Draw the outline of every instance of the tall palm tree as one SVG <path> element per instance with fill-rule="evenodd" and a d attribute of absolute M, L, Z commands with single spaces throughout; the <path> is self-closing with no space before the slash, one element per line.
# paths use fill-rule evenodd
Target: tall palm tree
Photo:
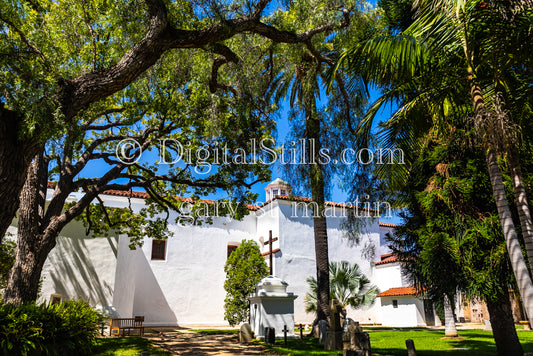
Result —
<path fill-rule="evenodd" d="M 369 279 L 361 272 L 359 266 L 356 264 L 353 265 L 346 261 L 334 262 L 329 263 L 330 299 L 336 299 L 344 309 L 348 307 L 355 309 L 373 304 L 376 296 L 379 292 L 377 287 L 371 284 Z M 317 311 L 317 283 L 315 277 L 308 277 L 307 280 L 311 291 L 307 293 L 304 298 L 307 313 L 313 313 Z"/>
<path fill-rule="evenodd" d="M 389 89 L 382 103 L 394 98 L 404 98 L 402 109 L 388 122 L 388 129 L 401 125 L 415 127 L 407 112 L 424 107 L 429 108 L 428 115 L 424 116 L 429 122 L 429 129 L 438 130 L 435 120 L 445 118 L 450 111 L 466 114 L 472 111 L 479 134 L 479 142 L 486 152 L 486 160 L 493 192 L 513 269 L 528 317 L 533 323 L 533 285 L 520 246 L 512 218 L 496 156 L 500 152 L 511 152 L 517 142 L 509 139 L 509 131 L 504 130 L 508 118 L 497 111 L 497 97 L 502 93 L 509 98 L 507 72 L 516 74 L 524 68 L 531 70 L 531 57 L 522 42 L 528 42 L 529 48 L 533 45 L 527 31 L 531 31 L 531 23 L 527 21 L 527 15 L 531 10 L 531 1 L 501 2 L 495 1 L 417 0 L 418 19 L 401 35 L 386 39 L 380 39 L 357 46 L 350 53 L 354 55 L 350 67 L 358 72 L 366 72 L 369 78 L 378 82 L 385 82 Z M 515 194 L 520 203 L 520 216 L 525 238 L 529 244 L 525 194 L 515 183 Z M 492 321 L 495 338 L 505 339 L 505 329 L 495 316 Z M 436 92 L 434 87 L 426 85 L 432 77 L 441 79 L 447 86 L 446 90 Z M 471 102 L 469 110 L 460 99 L 467 92 Z M 519 354 L 523 351 L 516 348 L 504 351 L 499 347 L 500 353 Z M 496 305 L 488 305 L 496 316 L 498 309 Z M 405 142 L 416 137 L 416 132 L 410 131 L 411 136 L 406 138 Z M 379 103 L 370 113 L 369 118 L 379 109 Z M 366 124 L 366 131 L 371 127 L 370 118 Z M 449 92 L 460 95 L 452 98 Z M 515 181 L 520 182 L 520 177 L 515 175 Z"/>
<path fill-rule="evenodd" d="M 289 180 L 293 186 L 298 184 L 311 193 L 313 213 L 313 220 L 318 296 L 316 325 L 319 320 L 330 320 L 328 315 L 330 282 L 328 275 L 329 262 L 327 224 L 325 210 L 325 200 L 329 178 L 334 168 L 322 159 L 321 150 L 326 147 L 333 128 L 326 126 L 326 121 L 333 122 L 341 116 L 349 119 L 353 112 L 366 103 L 366 97 L 359 78 L 345 82 L 340 73 L 334 77 L 335 84 L 327 96 L 326 104 L 330 117 L 319 109 L 319 104 L 325 104 L 321 98 L 325 93 L 325 86 L 327 71 L 336 62 L 328 56 L 330 52 L 328 47 L 335 47 L 344 37 L 338 33 L 344 33 L 346 38 L 353 36 L 354 26 L 347 27 L 346 16 L 350 16 L 353 21 L 358 15 L 357 10 L 350 14 L 349 8 L 354 9 L 356 1 L 340 1 L 337 7 L 344 7 L 342 24 L 333 38 L 322 42 L 310 42 L 300 47 L 284 48 L 278 45 L 276 56 L 272 52 L 266 57 L 267 69 L 264 73 L 269 76 L 270 88 L 265 94 L 266 99 L 278 102 L 288 99 L 291 110 L 290 117 L 294 127 L 293 136 L 298 139 L 303 138 L 306 142 L 303 155 L 306 158 L 304 164 L 286 166 L 290 171 L 291 177 L 297 178 Z M 323 5 L 319 0 L 312 5 L 306 4 L 310 10 Z M 302 6 L 305 2 L 291 2 L 291 6 Z M 325 8 L 333 5 L 329 3 Z"/>

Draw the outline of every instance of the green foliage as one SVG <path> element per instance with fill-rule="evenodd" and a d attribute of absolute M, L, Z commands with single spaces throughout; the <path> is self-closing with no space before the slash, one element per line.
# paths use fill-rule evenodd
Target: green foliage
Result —
<path fill-rule="evenodd" d="M 353 265 L 346 261 L 332 262 L 329 265 L 330 289 L 330 299 L 335 299 L 345 308 L 349 306 L 355 309 L 373 304 L 376 296 L 379 292 L 377 287 L 371 284 L 369 279 L 363 274 L 362 274 L 358 265 L 353 263 Z M 311 313 L 316 312 L 317 308 L 317 283 L 315 277 L 308 277 L 307 282 L 311 290 L 304 298 L 306 308 L 306 312 Z"/>
<path fill-rule="evenodd" d="M 53 305 L 37 305 L 33 304 L 17 305 L 12 304 L 0 305 L 0 350 L 6 355 L 31 355 L 36 351 L 41 351 L 49 355 L 71 355 L 75 353 L 83 355 L 91 355 L 94 342 L 100 326 L 104 319 L 102 315 L 90 307 L 87 301 L 67 301 L 62 303 Z"/>
<path fill-rule="evenodd" d="M 226 279 L 224 285 L 227 295 L 226 295 L 224 307 L 225 311 L 225 318 L 232 326 L 249 319 L 249 303 L 247 299 L 255 290 L 255 285 L 263 278 L 267 276 L 268 268 L 264 258 L 261 254 L 259 247 L 255 241 L 251 240 L 243 240 L 238 248 L 231 254 L 226 262 L 224 269 L 226 273 Z"/>
<path fill-rule="evenodd" d="M 383 11 L 383 18 L 386 25 L 392 32 L 396 31 L 400 32 L 408 28 L 414 20 L 413 0 L 379 0 L 378 5 Z"/>
<path fill-rule="evenodd" d="M 405 225 L 397 229 L 394 236 L 390 236 L 393 248 L 405 259 L 404 267 L 416 285 L 430 287 L 427 291 L 437 302 L 441 299 L 443 293 L 453 296 L 458 288 L 469 296 L 490 300 L 506 293 L 513 283 L 512 272 L 501 229 L 497 216 L 482 150 L 464 148 L 468 141 L 469 134 L 455 127 L 454 131 L 439 137 L 428 137 L 424 148 L 413 163 L 411 175 L 405 190 L 409 193 L 410 201 Z"/>
<path fill-rule="evenodd" d="M 0 244 L 0 290 L 3 290 L 6 286 L 9 272 L 15 260 L 16 247 L 16 243 L 13 241 L 7 241 L 4 239 Z"/>

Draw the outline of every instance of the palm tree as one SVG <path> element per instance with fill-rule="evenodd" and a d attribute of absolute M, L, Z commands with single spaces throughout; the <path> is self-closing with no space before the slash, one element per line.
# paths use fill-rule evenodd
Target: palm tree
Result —
<path fill-rule="evenodd" d="M 444 294 L 443 303 L 445 318 L 445 336 L 448 337 L 457 337 L 458 333 L 456 327 L 454 315 L 452 307 L 448 295 Z"/>
<path fill-rule="evenodd" d="M 359 266 L 356 264 L 353 265 L 346 261 L 334 262 L 329 264 L 330 299 L 336 299 L 345 310 L 348 306 L 355 309 L 373 304 L 376 296 L 379 292 L 377 287 L 371 284 L 369 279 L 361 272 Z M 306 312 L 311 313 L 317 312 L 317 283 L 314 277 L 308 277 L 307 282 L 310 288 L 310 292 L 305 295 L 304 299 L 306 308 Z"/>
<path fill-rule="evenodd" d="M 371 111 L 366 124 L 366 130 L 370 129 L 373 116 L 383 102 L 399 98 L 403 99 L 402 108 L 387 122 L 384 135 L 390 134 L 391 129 L 401 126 L 413 129 L 403 141 L 416 145 L 416 126 L 408 113 L 424 107 L 428 109 L 428 115 L 419 117 L 427 119 L 429 130 L 438 130 L 438 126 L 446 123 L 434 121 L 445 119 L 452 110 L 456 114 L 473 112 L 474 124 L 478 129 L 480 145 L 485 149 L 486 160 L 494 197 L 513 269 L 528 317 L 533 322 L 533 284 L 523 257 L 507 200 L 501 174 L 496 157 L 497 152 L 512 152 L 517 142 L 509 139 L 509 131 L 503 130 L 509 118 L 497 111 L 497 98 L 502 92 L 504 97 L 512 98 L 508 77 L 519 76 L 524 67 L 531 69 L 531 59 L 522 41 L 531 47 L 531 36 L 517 35 L 531 30 L 531 23 L 527 21 L 527 11 L 531 11 L 531 1 L 501 2 L 492 1 L 420 0 L 416 2 L 419 15 L 415 22 L 402 34 L 391 38 L 379 39 L 357 46 L 345 56 L 352 55 L 353 59 L 349 65 L 356 73 L 366 73 L 369 79 L 383 83 L 390 89 Z M 525 239 L 529 244 L 525 194 L 515 184 L 515 194 L 520 203 L 520 215 Z M 491 313 L 495 339 L 508 339 L 503 325 L 499 324 L 498 306 L 487 304 Z M 437 90 L 427 83 L 435 83 L 435 77 L 446 83 L 446 90 Z M 499 346 L 500 353 L 521 354 L 522 350 L 515 347 L 505 350 Z M 466 91 L 471 99 L 470 110 L 461 102 Z M 519 176 L 515 175 L 515 181 L 521 182 Z M 515 160 L 513 166 L 518 167 Z"/>
<path fill-rule="evenodd" d="M 296 128 L 293 133 L 297 139 L 303 138 L 306 142 L 304 155 L 306 159 L 305 164 L 285 166 L 293 178 L 289 182 L 294 186 L 298 184 L 311 193 L 313 213 L 313 220 L 316 266 L 317 275 L 316 280 L 318 293 L 317 316 L 314 326 L 321 320 L 330 320 L 328 315 L 330 282 L 328 275 L 329 263 L 327 225 L 325 210 L 326 187 L 333 168 L 322 160 L 321 153 L 331 135 L 332 127 L 326 127 L 327 115 L 318 109 L 320 98 L 324 93 L 327 71 L 336 62 L 328 56 L 328 46 L 336 46 L 341 36 L 337 33 L 334 38 L 326 43 L 306 43 L 305 46 L 288 48 L 278 47 L 276 57 L 271 54 L 266 57 L 267 67 L 265 74 L 269 75 L 270 87 L 265 94 L 266 100 L 278 103 L 288 98 L 291 110 L 290 118 Z M 327 106 L 331 116 L 328 121 L 334 121 L 340 117 L 350 119 L 350 115 L 366 103 L 366 96 L 358 78 L 346 83 L 340 73 L 334 77 L 335 84 L 328 95 Z M 346 28 L 345 18 L 339 32 L 349 31 L 355 27 Z M 340 1 L 338 7 L 349 6 L 348 2 Z M 355 15 L 346 10 L 342 16 L 350 15 L 353 20 Z M 304 4 L 292 3 L 293 7 Z M 330 135 L 325 134 L 327 128 Z M 309 8 L 314 7 L 308 4 Z"/>

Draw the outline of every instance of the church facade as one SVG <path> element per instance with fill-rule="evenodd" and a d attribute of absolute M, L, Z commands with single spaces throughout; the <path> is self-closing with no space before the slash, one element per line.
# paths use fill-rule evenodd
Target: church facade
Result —
<path fill-rule="evenodd" d="M 308 199 L 288 196 L 290 188 L 285 182 L 277 179 L 266 187 L 267 202 L 260 206 L 250 207 L 250 213 L 241 220 L 235 220 L 228 217 L 214 217 L 212 224 L 192 225 L 170 225 L 171 236 L 165 241 L 157 241 L 146 235 L 142 248 L 130 250 L 128 236 L 105 237 L 87 237 L 81 223 L 73 222 L 63 230 L 43 269 L 43 282 L 40 294 L 42 302 L 48 300 L 52 294 L 60 294 L 63 299 L 80 298 L 100 307 L 113 316 L 128 317 L 144 315 L 146 325 L 212 326 L 228 324 L 224 319 L 224 265 L 229 254 L 245 239 L 257 240 L 268 264 L 271 250 L 273 274 L 288 283 L 287 291 L 298 296 L 295 301 L 295 322 L 309 324 L 315 316 L 305 312 L 304 296 L 310 290 L 305 279 L 316 274 L 312 211 Z M 360 243 L 356 244 L 345 237 L 346 205 L 328 202 L 327 224 L 330 262 L 345 261 L 357 264 L 372 283 L 381 288 L 391 288 L 390 275 L 384 271 L 381 255 L 388 252 L 383 235 L 391 230 L 394 225 L 380 223 L 375 219 L 369 221 L 359 235 Z M 130 207 L 139 211 L 144 205 L 145 193 L 110 191 L 100 197 L 110 207 Z M 381 297 L 372 306 L 348 311 L 348 317 L 366 324 L 383 324 L 389 312 L 381 306 Z M 423 318 L 415 316 L 413 326 L 425 325 Z M 271 234 L 275 240 L 272 245 L 266 244 Z"/>

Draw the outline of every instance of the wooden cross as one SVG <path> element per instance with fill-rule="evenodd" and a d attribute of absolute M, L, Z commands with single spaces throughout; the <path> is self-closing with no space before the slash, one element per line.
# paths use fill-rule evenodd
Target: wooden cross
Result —
<path fill-rule="evenodd" d="M 284 327 L 282 331 L 283 331 L 284 335 L 284 346 L 287 347 L 287 333 L 289 330 L 287 329 L 287 325 L 284 325 Z"/>
<path fill-rule="evenodd" d="M 267 245 L 269 245 L 269 253 L 270 271 L 270 275 L 273 275 L 273 242 L 277 241 L 278 240 L 277 236 L 276 238 L 272 238 L 272 232 L 270 229 L 269 234 L 269 240 L 265 242 L 264 243 L 265 247 Z"/>

